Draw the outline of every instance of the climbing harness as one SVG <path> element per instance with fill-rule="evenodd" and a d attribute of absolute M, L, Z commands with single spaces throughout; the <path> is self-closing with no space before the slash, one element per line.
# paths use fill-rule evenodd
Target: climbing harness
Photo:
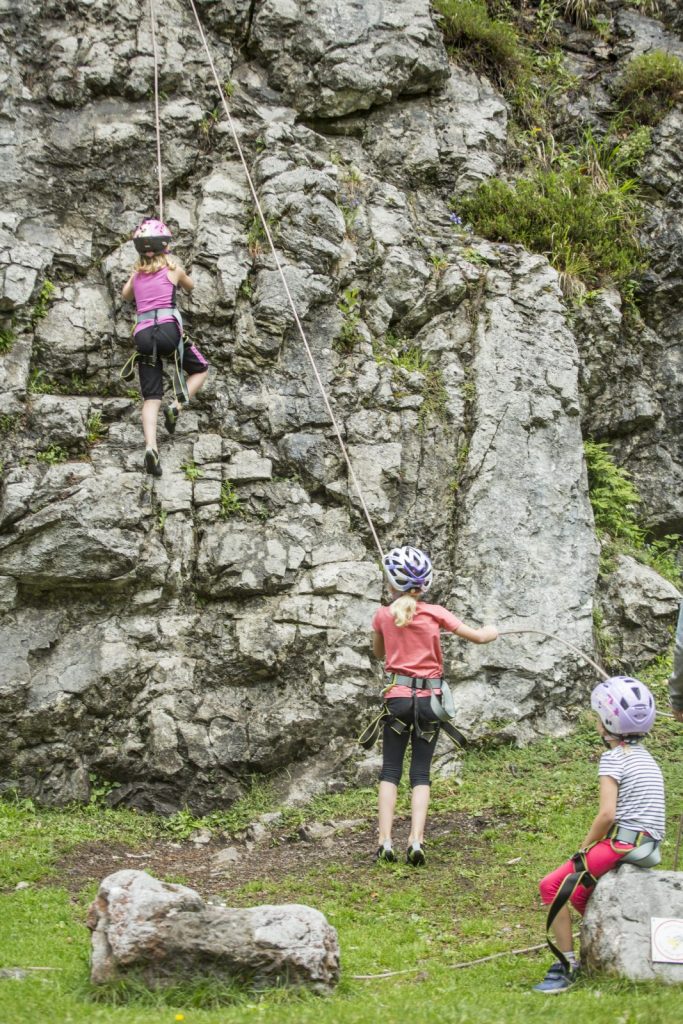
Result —
<path fill-rule="evenodd" d="M 642 868 L 654 867 L 661 862 L 660 843 L 646 832 L 634 830 L 615 824 L 603 839 L 609 839 L 612 851 L 621 855 L 617 868 L 624 863 L 629 863 Z M 579 851 L 570 858 L 576 870 L 565 877 L 549 908 L 546 921 L 546 942 L 552 952 L 560 961 L 566 970 L 570 970 L 569 962 L 550 937 L 551 926 L 561 909 L 569 902 L 580 885 L 591 890 L 596 884 L 597 880 L 591 873 L 587 865 L 586 854 L 597 844 L 593 843 L 584 851 Z M 620 851 L 614 846 L 615 842 L 621 842 L 634 846 L 631 851 Z"/>
<path fill-rule="evenodd" d="M 613 852 L 622 852 L 615 849 L 614 842 L 620 842 L 634 845 L 634 849 L 627 852 L 622 856 L 620 863 L 629 863 L 643 868 L 656 867 L 661 861 L 660 842 L 645 832 L 634 830 L 615 824 L 609 831 L 605 838 L 610 840 Z"/>
<path fill-rule="evenodd" d="M 180 333 L 178 344 L 174 350 L 171 376 L 175 400 L 180 403 L 186 404 L 190 401 L 185 374 L 183 370 L 184 346 L 184 328 L 181 314 L 177 307 L 166 307 L 146 311 L 136 315 L 136 323 L 149 322 L 155 326 L 160 317 L 172 316 L 178 324 Z M 132 383 L 135 378 L 135 367 L 138 361 L 147 366 L 157 366 L 158 358 L 156 338 L 154 338 L 152 354 L 145 354 L 137 351 L 132 354 L 126 362 L 120 372 L 121 378 L 127 383 Z"/>
<path fill-rule="evenodd" d="M 394 673 L 387 676 L 387 683 L 383 691 L 383 696 L 397 684 L 411 687 L 412 706 L 411 710 L 412 720 L 409 724 L 392 714 L 385 702 L 381 711 L 361 733 L 358 738 L 358 743 L 368 750 L 375 746 L 384 723 L 399 736 L 412 728 L 417 738 L 431 743 L 438 735 L 440 728 L 457 745 L 464 748 L 467 742 L 462 733 L 453 725 L 451 720 L 456 713 L 450 688 L 444 679 L 438 678 L 426 678 L 412 677 Z M 421 725 L 419 719 L 419 701 L 426 699 L 417 697 L 418 690 L 432 689 L 442 689 L 442 699 L 432 692 L 429 706 L 439 721 Z"/>

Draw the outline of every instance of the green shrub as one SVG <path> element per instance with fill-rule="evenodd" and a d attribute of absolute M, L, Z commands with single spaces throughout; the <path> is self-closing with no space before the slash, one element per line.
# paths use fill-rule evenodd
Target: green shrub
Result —
<path fill-rule="evenodd" d="M 616 555 L 628 555 L 649 566 L 679 588 L 683 580 L 680 560 L 681 537 L 674 534 L 657 539 L 647 539 L 647 529 L 639 517 L 637 509 L 641 499 L 626 470 L 616 465 L 607 444 L 588 440 L 583 444 L 588 470 L 589 494 L 597 529 L 603 541 L 600 564 L 601 575 L 614 571 Z"/>
<path fill-rule="evenodd" d="M 228 519 L 234 516 L 245 516 L 245 511 L 242 503 L 238 496 L 236 489 L 230 481 L 227 480 L 222 483 L 220 497 L 220 515 L 222 519 Z"/>
<path fill-rule="evenodd" d="M 632 122 L 643 125 L 656 125 L 675 104 L 683 101 L 683 61 L 675 55 L 656 50 L 632 59 L 614 85 L 614 94 L 619 106 L 627 115 Z"/>
<path fill-rule="evenodd" d="M 583 443 L 588 472 L 589 494 L 597 528 L 615 538 L 621 538 L 639 546 L 644 543 L 644 530 L 639 524 L 636 507 L 641 501 L 639 494 L 632 483 L 628 472 L 616 464 L 607 444 L 588 440 Z"/>
<path fill-rule="evenodd" d="M 475 193 L 458 200 L 459 208 L 480 234 L 488 238 L 520 243 L 532 251 L 546 255 L 553 266 L 569 280 L 579 279 L 584 286 L 595 286 L 608 279 L 620 284 L 630 278 L 641 266 L 641 253 L 636 233 L 640 217 L 640 205 L 634 193 L 634 181 L 619 181 L 609 174 L 606 182 L 596 186 L 585 166 L 576 164 L 555 169 L 540 169 L 510 185 L 500 179 L 492 179 L 481 184 Z"/>
<path fill-rule="evenodd" d="M 435 0 L 434 7 L 442 16 L 441 25 L 446 45 L 457 48 L 465 59 L 500 83 L 513 81 L 518 77 L 525 65 L 525 54 L 515 30 L 510 24 L 490 17 L 484 0 Z"/>
<path fill-rule="evenodd" d="M 361 317 L 361 301 L 359 295 L 359 289 L 349 287 L 344 290 L 337 303 L 338 310 L 342 313 L 343 319 L 340 331 L 335 343 L 335 347 L 339 352 L 346 353 L 352 352 L 358 343 L 364 339 L 359 329 Z"/>

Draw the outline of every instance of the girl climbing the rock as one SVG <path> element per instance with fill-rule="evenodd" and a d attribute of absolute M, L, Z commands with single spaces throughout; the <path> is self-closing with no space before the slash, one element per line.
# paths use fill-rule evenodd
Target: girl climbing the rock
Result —
<path fill-rule="evenodd" d="M 632 677 L 614 677 L 601 682 L 593 691 L 590 704 L 597 715 L 597 729 L 607 750 L 601 755 L 599 767 L 599 810 L 578 852 L 539 883 L 542 902 L 549 906 L 547 923 L 552 929 L 556 941 L 547 943 L 558 958 L 534 990 L 542 993 L 553 994 L 567 990 L 577 978 L 578 964 L 573 948 L 572 926 L 568 902 L 582 915 L 597 879 L 624 861 L 647 867 L 659 862 L 659 844 L 664 835 L 665 821 L 664 785 L 660 768 L 641 742 L 654 723 L 655 707 L 653 696 L 645 685 Z"/>
<path fill-rule="evenodd" d="M 137 318 L 134 335 L 138 359 L 140 386 L 143 399 L 142 423 L 146 447 L 144 461 L 146 472 L 159 478 L 162 474 L 157 445 L 157 419 L 163 396 L 163 358 L 171 358 L 175 369 L 176 395 L 163 411 L 166 430 L 173 435 L 180 412 L 180 400 L 189 401 L 204 385 L 208 372 L 208 362 L 194 345 L 182 346 L 182 320 L 176 305 L 176 291 L 178 286 L 188 293 L 194 288 L 193 281 L 169 255 L 169 247 L 172 236 L 168 227 L 160 220 L 149 218 L 142 221 L 132 234 L 139 257 L 128 280 L 121 291 L 124 300 L 136 302 Z"/>
<path fill-rule="evenodd" d="M 392 830 L 398 785 L 402 774 L 404 754 L 410 739 L 411 826 L 406 862 L 415 867 L 425 864 L 424 833 L 430 794 L 430 768 L 441 722 L 430 702 L 433 695 L 440 700 L 443 674 L 443 658 L 440 643 L 440 631 L 444 629 L 477 644 L 489 643 L 499 635 L 493 625 L 472 630 L 442 606 L 425 604 L 421 599 L 431 585 L 433 577 L 432 563 L 427 555 L 418 549 L 407 546 L 394 549 L 384 556 L 383 563 L 390 587 L 392 604 L 379 608 L 372 620 L 372 643 L 375 657 L 384 658 L 388 684 L 384 694 L 386 716 L 383 720 L 383 760 L 379 788 L 379 847 L 376 854 L 376 861 L 396 862 L 397 858 L 392 845 Z"/>

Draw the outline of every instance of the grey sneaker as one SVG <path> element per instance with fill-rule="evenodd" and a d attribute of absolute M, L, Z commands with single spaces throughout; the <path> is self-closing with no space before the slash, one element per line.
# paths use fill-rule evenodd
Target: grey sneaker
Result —
<path fill-rule="evenodd" d="M 551 966 L 542 982 L 533 987 L 533 991 L 540 992 L 546 994 L 554 994 L 566 991 L 573 985 L 577 978 L 579 971 L 578 967 L 572 968 L 568 971 L 560 962 L 555 962 Z"/>

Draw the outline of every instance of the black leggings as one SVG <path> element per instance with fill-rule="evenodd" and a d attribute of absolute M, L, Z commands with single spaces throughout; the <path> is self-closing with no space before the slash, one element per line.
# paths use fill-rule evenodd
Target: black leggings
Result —
<path fill-rule="evenodd" d="M 390 714 L 404 722 L 410 727 L 399 735 L 385 722 L 383 732 L 383 763 L 379 781 L 391 782 L 398 786 L 402 775 L 404 757 L 409 738 L 411 743 L 410 782 L 412 788 L 418 785 L 430 785 L 430 768 L 438 736 L 438 728 L 431 742 L 416 736 L 413 726 L 413 707 L 412 698 L 406 697 L 389 698 L 386 703 Z M 416 697 L 420 725 L 430 727 L 438 720 L 430 706 L 430 699 L 426 697 Z"/>

